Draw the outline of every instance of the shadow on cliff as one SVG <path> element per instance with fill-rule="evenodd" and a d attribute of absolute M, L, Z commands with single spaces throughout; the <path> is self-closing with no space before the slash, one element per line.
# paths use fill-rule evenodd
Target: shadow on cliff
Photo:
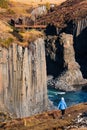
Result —
<path fill-rule="evenodd" d="M 57 35 L 57 31 L 55 26 L 53 25 L 55 24 L 48 24 L 46 28 L 45 33 L 47 35 L 53 35 L 51 36 Z"/>
<path fill-rule="evenodd" d="M 87 78 L 87 27 L 84 29 L 83 30 L 74 40 L 74 44 L 75 54 L 76 61 L 79 63 L 81 72 L 82 72 L 83 78 Z"/>
<path fill-rule="evenodd" d="M 46 51 L 50 51 L 48 52 L 46 52 L 46 61 L 47 71 L 47 75 L 52 75 L 55 79 L 57 77 L 65 70 L 64 65 L 64 53 L 63 55 L 64 51 L 63 47 L 64 46 L 60 45 L 59 40 L 59 38 L 57 38 L 54 44 L 55 44 L 56 51 L 55 52 L 53 47 L 54 45 L 53 46 L 51 41 L 51 43 L 46 43 Z M 48 45 L 48 49 L 47 47 Z M 50 54 L 47 54 L 48 53 Z"/>
<path fill-rule="evenodd" d="M 61 33 L 66 30 L 66 31 L 70 30 L 71 31 L 72 26 L 71 24 L 72 20 L 69 25 L 69 29 L 67 29 L 65 28 L 64 30 L 60 31 L 53 23 L 49 24 L 48 25 L 46 28 L 45 33 L 47 37 L 47 40 L 45 41 L 46 55 L 46 61 L 47 71 L 47 75 L 51 75 L 55 78 L 59 76 L 63 71 L 67 69 L 65 65 L 63 64 L 65 64 L 64 59 L 64 50 L 63 45 L 60 44 L 60 33 Z M 55 36 L 57 37 L 56 40 L 55 40 Z M 55 43 L 53 42 L 55 41 Z M 55 50 L 56 48 L 56 52 Z"/>

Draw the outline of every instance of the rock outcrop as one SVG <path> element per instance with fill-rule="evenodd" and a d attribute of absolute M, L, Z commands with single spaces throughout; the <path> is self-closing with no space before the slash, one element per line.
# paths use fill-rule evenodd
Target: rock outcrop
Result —
<path fill-rule="evenodd" d="M 59 6 L 55 7 L 53 11 L 54 12 L 50 12 L 41 18 L 40 17 L 37 21 L 37 24 L 43 24 L 47 25 L 46 31 L 45 31 L 47 36 L 51 35 L 50 36 L 52 37 L 56 35 L 56 36 L 60 37 L 61 33 L 66 33 L 66 35 L 64 38 L 64 34 L 61 39 L 62 43 L 63 42 L 62 46 L 58 40 L 55 41 L 55 37 L 54 39 L 54 43 L 50 39 L 51 43 L 49 42 L 46 46 L 49 52 L 46 53 L 49 53 L 47 57 L 47 67 L 48 75 L 51 75 L 58 78 L 55 80 L 52 79 L 48 85 L 54 87 L 59 88 L 57 89 L 62 89 L 66 91 L 70 91 L 78 89 L 80 89 L 80 87 L 76 88 L 76 86 L 80 86 L 86 84 L 87 84 L 87 81 L 84 79 L 87 79 L 87 61 L 87 44 L 86 46 L 87 40 L 86 36 L 87 34 L 87 1 L 85 0 L 76 0 L 78 1 L 72 0 L 67 0 Z M 53 70 L 52 72 L 50 71 Z"/>
<path fill-rule="evenodd" d="M 75 56 L 77 62 L 79 63 L 81 72 L 82 72 L 83 77 L 87 79 L 87 68 L 86 70 L 87 62 L 87 43 L 86 45 L 87 41 L 87 16 L 81 20 L 78 21 L 76 27 L 76 31 L 75 32 L 77 33 L 74 33 L 74 42 Z"/>
<path fill-rule="evenodd" d="M 63 74 L 61 74 L 57 80 L 56 85 L 55 83 L 55 88 L 56 88 L 67 91 L 71 91 L 79 88 L 75 87 L 76 86 L 77 86 L 87 83 L 87 80 L 83 79 L 82 73 L 81 73 L 79 64 L 75 61 L 75 54 L 73 46 L 73 37 L 72 35 L 63 33 L 63 34 L 60 35 L 60 43 L 63 47 L 64 51 L 63 50 L 64 54 L 64 62 L 66 70 L 65 71 Z"/>
<path fill-rule="evenodd" d="M 46 75 L 46 67 L 45 54 L 44 41 L 42 38 L 38 38 L 36 41 L 29 44 L 29 47 L 23 47 L 14 43 L 14 44 L 7 49 L 2 47 L 0 47 L 0 101 L 4 104 L 6 108 L 8 108 L 10 112 L 14 113 L 18 116 L 16 117 L 23 117 L 35 114 L 35 113 L 42 112 L 42 111 L 47 109 L 48 100 L 47 95 Z"/>
<path fill-rule="evenodd" d="M 84 18 L 79 20 L 77 23 L 76 36 L 80 35 L 80 34 L 87 26 L 87 16 Z"/>

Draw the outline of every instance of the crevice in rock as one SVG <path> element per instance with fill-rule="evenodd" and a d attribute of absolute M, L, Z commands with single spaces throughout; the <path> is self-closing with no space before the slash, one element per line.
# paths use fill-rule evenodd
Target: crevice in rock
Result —
<path fill-rule="evenodd" d="M 82 30 L 80 34 L 75 38 L 74 42 L 75 56 L 77 62 L 79 63 L 81 72 L 82 72 L 83 78 L 87 78 L 87 66 L 86 68 L 87 64 L 87 26 L 86 28 Z"/>
<path fill-rule="evenodd" d="M 58 36 L 53 36 L 49 35 L 45 41 L 46 55 L 46 59 L 47 71 L 47 75 L 51 75 L 55 78 L 59 76 L 64 70 L 65 69 L 64 62 L 64 56 L 63 58 L 64 54 L 63 55 L 64 50 L 62 49 L 64 49 L 62 45 L 60 44 Z"/>

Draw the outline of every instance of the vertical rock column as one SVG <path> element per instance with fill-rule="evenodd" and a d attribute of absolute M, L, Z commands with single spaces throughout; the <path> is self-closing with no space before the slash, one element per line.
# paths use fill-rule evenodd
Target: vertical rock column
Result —
<path fill-rule="evenodd" d="M 79 64 L 75 61 L 75 54 L 73 46 L 73 36 L 69 34 L 62 33 L 60 37 L 60 45 L 61 43 L 64 49 L 64 60 L 66 68 L 67 68 L 65 72 L 57 79 L 56 88 L 63 89 L 61 90 L 69 91 L 77 89 L 79 89 L 74 86 L 78 86 L 78 85 L 86 83 L 87 81 L 83 79 L 82 73 L 81 73 Z"/>
<path fill-rule="evenodd" d="M 9 83 L 9 79 L 8 70 L 9 72 L 8 67 L 8 50 L 3 47 L 4 48 L 0 47 L 0 111 L 3 105 L 4 106 L 5 106 L 7 102 L 8 97 L 7 92 Z M 5 108 L 3 111 L 6 110 Z"/>
<path fill-rule="evenodd" d="M 3 55 L 1 55 L 0 62 L 0 99 L 5 106 L 10 110 L 10 112 L 14 113 L 18 116 L 16 117 L 24 117 L 35 114 L 36 113 L 41 112 L 47 109 L 48 101 L 47 93 L 46 74 L 46 69 L 45 50 L 44 41 L 42 38 L 38 38 L 36 41 L 29 44 L 29 47 L 25 47 L 25 48 L 14 43 L 8 50 L 3 48 L 1 48 L 1 52 L 3 52 Z"/>
<path fill-rule="evenodd" d="M 29 49 L 25 48 L 24 52 L 23 61 L 23 73 L 22 82 L 23 80 L 22 85 L 22 107 L 21 107 L 23 112 L 22 113 L 27 116 L 27 113 L 32 114 L 36 114 L 34 113 L 40 112 L 46 109 L 47 107 L 47 93 L 46 76 L 46 67 L 45 52 L 44 43 L 43 39 L 39 39 L 37 40 L 33 43 L 32 43 L 29 45 Z"/>
<path fill-rule="evenodd" d="M 77 23 L 76 36 L 78 36 L 82 31 L 83 30 L 86 28 L 87 28 L 87 16 L 83 19 L 78 21 Z"/>

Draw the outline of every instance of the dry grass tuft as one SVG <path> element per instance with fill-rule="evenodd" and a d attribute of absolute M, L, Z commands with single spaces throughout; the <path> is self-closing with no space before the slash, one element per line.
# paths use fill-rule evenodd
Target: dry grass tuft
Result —
<path fill-rule="evenodd" d="M 27 31 L 23 33 L 20 32 L 20 34 L 23 38 L 23 42 L 25 43 L 26 42 L 31 43 L 29 42 L 33 42 L 38 38 L 40 38 L 44 36 L 44 34 L 40 31 L 39 31 L 32 29 L 33 30 Z"/>
<path fill-rule="evenodd" d="M 5 21 L 1 21 L 0 19 L 0 32 L 5 32 L 6 33 L 12 31 L 12 30 Z"/>
<path fill-rule="evenodd" d="M 12 44 L 14 40 L 12 37 L 8 37 L 7 39 L 0 39 L 0 45 L 6 48 L 8 48 L 11 44 L 12 46 Z"/>
<path fill-rule="evenodd" d="M 38 19 L 37 18 L 36 24 L 41 25 L 45 23 L 45 25 L 48 25 L 48 23 L 52 23 L 53 24 L 59 28 L 61 28 L 61 29 L 66 27 L 67 26 L 67 22 L 74 21 L 76 23 L 80 20 L 86 17 L 87 15 L 87 0 L 67 0 L 67 1 L 63 3 L 59 6 L 57 6 L 55 7 L 53 12 L 50 12 L 47 14 Z"/>

